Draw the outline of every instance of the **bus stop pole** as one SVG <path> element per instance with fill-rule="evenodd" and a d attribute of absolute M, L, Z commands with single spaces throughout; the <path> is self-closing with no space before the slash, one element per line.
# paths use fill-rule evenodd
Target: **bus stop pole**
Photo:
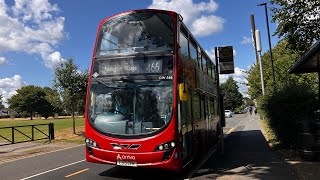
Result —
<path fill-rule="evenodd" d="M 218 53 L 218 49 L 219 48 L 215 47 L 215 55 L 216 69 L 215 69 L 217 73 L 216 80 L 217 80 L 217 84 L 218 98 L 219 110 L 221 114 L 220 115 L 220 122 L 221 136 L 220 134 L 221 140 L 220 139 L 221 147 L 221 155 L 225 154 L 224 153 L 224 141 L 223 124 L 223 119 L 224 114 L 222 114 L 224 110 L 223 101 L 223 96 L 221 99 L 222 93 L 221 95 L 220 90 L 219 73 L 219 68 Z M 225 126 L 225 121 L 224 124 Z"/>

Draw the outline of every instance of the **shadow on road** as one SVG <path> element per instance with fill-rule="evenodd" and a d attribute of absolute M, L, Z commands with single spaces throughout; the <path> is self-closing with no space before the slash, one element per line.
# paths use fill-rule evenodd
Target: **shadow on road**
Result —
<path fill-rule="evenodd" d="M 296 179 L 295 175 L 288 165 L 275 154 L 271 150 L 262 133 L 260 130 L 242 131 L 236 130 L 236 132 L 231 133 L 225 141 L 225 152 L 224 156 L 219 155 L 215 155 L 211 156 L 208 160 L 194 175 L 192 179 L 216 179 L 220 177 L 236 179 Z"/>
<path fill-rule="evenodd" d="M 120 167 L 116 166 L 112 168 L 99 174 L 101 176 L 106 177 L 106 179 L 128 179 L 147 180 L 155 180 L 159 179 L 164 180 L 182 180 L 184 175 L 173 172 L 166 171 L 158 169 L 150 169 L 140 168 Z"/>

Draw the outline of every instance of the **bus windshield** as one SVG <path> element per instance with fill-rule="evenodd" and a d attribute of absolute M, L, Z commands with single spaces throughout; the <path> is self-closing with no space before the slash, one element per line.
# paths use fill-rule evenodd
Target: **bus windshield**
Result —
<path fill-rule="evenodd" d="M 104 133 L 108 134 L 128 136 L 146 134 L 155 132 L 163 127 L 170 122 L 172 114 L 173 102 L 173 81 L 153 81 L 134 83 L 136 82 L 113 82 L 105 83 L 97 78 L 92 78 L 91 84 L 91 88 L 89 96 L 89 118 L 90 122 L 95 128 Z"/>
<path fill-rule="evenodd" d="M 171 16 L 165 13 L 157 12 L 134 12 L 115 17 L 105 22 L 101 28 L 99 34 L 99 39 L 98 41 L 96 55 L 108 55 L 124 53 L 142 52 L 151 51 L 173 51 L 174 43 L 174 26 L 173 20 Z"/>

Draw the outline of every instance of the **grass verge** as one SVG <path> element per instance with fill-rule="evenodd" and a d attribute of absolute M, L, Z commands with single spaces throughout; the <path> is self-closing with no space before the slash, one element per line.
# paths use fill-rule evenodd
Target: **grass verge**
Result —
<path fill-rule="evenodd" d="M 281 144 L 270 127 L 266 119 L 265 118 L 261 118 L 261 122 L 263 129 L 263 133 L 270 147 L 289 164 L 291 168 L 295 171 L 297 175 L 299 180 L 306 180 L 319 179 L 320 175 L 320 162 L 310 162 L 302 160 L 299 155 L 297 151 L 289 149 L 286 149 L 281 146 Z"/>
<path fill-rule="evenodd" d="M 66 141 L 70 141 L 74 138 L 75 139 L 84 132 L 83 128 L 84 124 L 84 118 L 76 118 L 75 120 L 76 132 L 80 134 L 73 137 L 69 140 L 68 140 L 68 136 L 66 134 L 70 133 L 73 134 L 73 122 L 72 118 L 67 118 L 65 119 L 51 119 L 45 120 L 41 119 L 35 120 L 12 120 L 0 121 L 0 127 L 22 126 L 27 125 L 46 124 L 50 123 L 50 122 L 54 124 L 55 134 L 56 137 L 59 137 L 59 134 L 64 134 L 66 138 Z M 14 130 L 14 136 L 15 142 L 20 142 L 30 140 L 32 132 L 32 130 L 31 126 L 27 126 L 29 127 L 19 127 Z M 46 138 L 45 134 L 48 134 L 48 125 L 43 125 L 35 127 L 38 129 L 34 129 L 34 138 L 37 139 Z M 0 135 L 10 140 L 12 139 L 12 129 L 10 128 L 8 129 L 0 129 Z M 0 137 L 0 141 L 6 141 L 5 139 Z M 30 137 L 28 137 L 24 136 L 26 135 Z M 81 129 L 76 129 L 79 128 Z"/>
<path fill-rule="evenodd" d="M 76 131 L 75 135 L 73 132 L 73 128 L 62 129 L 55 132 L 55 142 L 66 142 L 70 143 L 83 144 L 84 142 L 84 126 L 80 126 L 76 127 Z"/>

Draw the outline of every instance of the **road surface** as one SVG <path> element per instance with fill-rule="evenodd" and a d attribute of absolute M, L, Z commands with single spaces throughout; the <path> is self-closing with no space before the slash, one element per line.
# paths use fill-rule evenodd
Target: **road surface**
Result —
<path fill-rule="evenodd" d="M 202 163 L 190 167 L 183 173 L 179 175 L 158 170 L 150 169 L 146 169 L 126 168 L 103 164 L 96 164 L 85 162 L 85 158 L 84 145 L 81 145 L 67 149 L 41 155 L 18 160 L 11 162 L 0 164 L 0 179 L 47 179 L 121 179 L 163 179 L 167 180 L 172 179 L 248 179 L 295 179 L 294 173 L 285 162 L 279 159 L 270 149 L 264 137 L 261 132 L 259 120 L 257 115 L 240 114 L 227 119 L 227 125 L 223 130 L 227 134 L 225 140 L 225 154 L 223 157 L 215 153 L 210 157 L 206 158 Z"/>

